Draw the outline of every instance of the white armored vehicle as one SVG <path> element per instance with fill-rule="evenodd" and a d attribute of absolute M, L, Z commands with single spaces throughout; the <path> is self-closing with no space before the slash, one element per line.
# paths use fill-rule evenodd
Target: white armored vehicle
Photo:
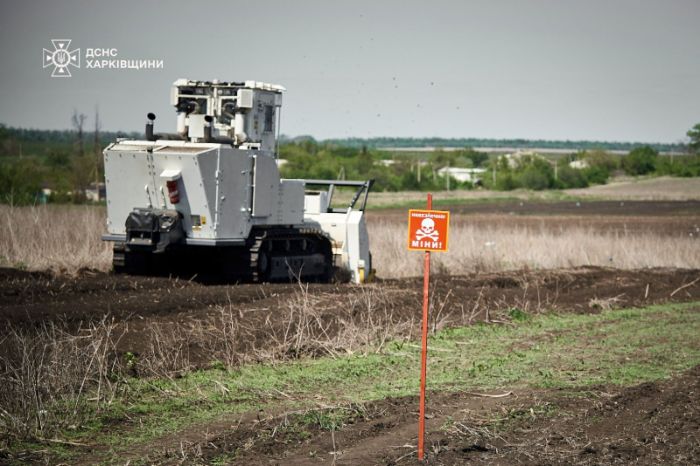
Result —
<path fill-rule="evenodd" d="M 107 233 L 102 239 L 114 242 L 114 271 L 139 274 L 164 273 L 214 276 L 229 280 L 280 281 L 294 279 L 326 281 L 339 276 L 359 284 L 367 279 L 372 270 L 364 211 L 372 182 L 280 179 L 277 161 L 277 145 L 283 87 L 259 82 L 205 82 L 180 79 L 172 86 L 171 101 L 177 116 L 177 132 L 170 135 L 154 132 L 155 115 L 149 113 L 144 140 L 119 140 L 106 148 L 104 158 L 107 199 Z M 336 187 L 353 187 L 356 191 L 348 208 L 332 208 L 331 201 Z"/>

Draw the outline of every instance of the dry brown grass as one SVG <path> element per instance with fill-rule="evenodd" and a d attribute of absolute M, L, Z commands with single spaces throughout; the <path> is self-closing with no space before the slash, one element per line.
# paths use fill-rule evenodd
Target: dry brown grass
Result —
<path fill-rule="evenodd" d="M 455 275 L 472 272 L 491 272 L 524 268 L 545 269 L 592 265 L 630 269 L 650 267 L 700 268 L 700 238 L 681 232 L 674 236 L 671 232 L 659 233 L 640 231 L 600 231 L 582 221 L 560 222 L 553 229 L 537 222 L 509 225 L 502 217 L 481 216 L 479 222 L 465 223 L 466 217 L 453 216 L 449 254 L 434 254 L 434 266 L 438 271 Z M 0 206 L 0 265 L 73 274 L 81 269 L 109 270 L 111 266 L 110 244 L 100 241 L 104 228 L 105 208 L 82 206 L 60 206 L 18 207 Z M 375 267 L 380 277 L 393 278 L 420 275 L 422 255 L 406 251 L 405 219 L 395 216 L 371 221 L 369 225 L 370 243 Z"/>
<path fill-rule="evenodd" d="M 662 177 L 646 178 L 642 179 L 626 178 L 615 180 L 605 185 L 598 185 L 583 189 L 570 189 L 563 192 L 576 197 L 585 197 L 624 200 L 695 200 L 700 199 L 700 178 L 675 178 L 666 176 Z"/>
<path fill-rule="evenodd" d="M 338 356 L 360 350 L 380 351 L 386 342 L 399 336 L 409 335 L 415 323 L 404 319 L 396 310 L 397 304 L 394 296 L 376 283 L 351 289 L 345 302 L 339 303 L 335 294 L 316 291 L 310 292 L 307 284 L 299 284 L 296 292 L 275 310 L 254 308 L 238 309 L 231 305 L 220 306 L 214 318 L 155 324 L 149 330 L 149 349 L 138 357 L 136 372 L 142 376 L 169 377 L 196 367 L 191 362 L 191 350 L 207 355 L 209 361 L 229 367 L 233 367 L 248 363 L 279 361 L 309 356 Z M 245 317 L 250 313 L 267 315 L 263 324 Z M 443 327 L 436 323 L 434 331 Z"/>
<path fill-rule="evenodd" d="M 24 328 L 8 324 L 0 329 L 0 437 L 50 439 L 58 430 L 73 428 L 98 413 L 119 395 L 123 379 L 118 373 L 119 365 L 115 349 L 122 335 L 116 331 L 116 323 L 105 316 L 101 321 L 89 324 L 77 334 L 69 332 L 62 322 L 45 322 L 33 328 Z"/>
<path fill-rule="evenodd" d="M 481 189 L 475 190 L 461 190 L 443 191 L 439 193 L 441 200 L 476 201 L 486 201 L 500 199 L 510 199 L 519 198 L 523 199 L 548 200 L 556 198 L 552 191 L 545 191 L 535 192 L 526 190 L 504 191 L 494 191 Z M 371 208 L 399 205 L 407 203 L 424 203 L 426 198 L 426 192 L 414 191 L 384 192 L 371 192 L 367 206 Z M 334 205 L 338 207 L 346 207 L 355 192 L 339 191 L 334 196 Z"/>
<path fill-rule="evenodd" d="M 100 238 L 105 231 L 105 208 L 90 206 L 56 206 L 16 207 L 0 204 L 0 266 L 9 266 L 37 270 L 48 270 L 64 273 L 73 273 L 83 268 L 88 268 L 106 271 L 111 268 L 111 244 L 102 242 Z"/>
<path fill-rule="evenodd" d="M 450 252 L 445 254 L 439 253 L 433 254 L 433 267 L 437 272 L 455 275 L 473 272 L 491 272 L 526 268 L 535 269 L 550 269 L 592 265 L 631 269 L 655 267 L 700 268 L 700 238 L 683 233 L 676 236 L 662 236 L 652 233 L 629 233 L 601 232 L 591 228 L 577 226 L 558 229 L 551 229 L 535 226 L 521 226 L 510 228 L 503 225 L 491 226 L 482 224 L 477 226 L 454 222 L 450 232 Z M 373 261 L 379 277 L 396 278 L 421 275 L 423 254 L 406 251 L 406 228 L 404 223 L 398 220 L 381 220 L 369 224 L 370 245 L 373 255 Z"/>
<path fill-rule="evenodd" d="M 439 198 L 443 201 L 454 200 L 460 202 L 471 202 L 516 199 L 531 201 L 555 201 L 567 197 L 609 200 L 696 200 L 700 199 L 700 178 L 680 178 L 666 177 L 641 178 L 623 177 L 617 178 L 605 185 L 597 185 L 586 188 L 577 189 L 536 191 L 521 189 L 510 191 L 495 191 L 483 189 L 440 191 Z M 399 205 L 409 202 L 416 203 L 424 203 L 426 196 L 424 192 L 412 191 L 408 192 L 372 192 L 368 204 L 370 208 Z M 334 197 L 336 205 L 342 206 L 350 201 L 353 193 L 346 191 L 338 191 Z"/>

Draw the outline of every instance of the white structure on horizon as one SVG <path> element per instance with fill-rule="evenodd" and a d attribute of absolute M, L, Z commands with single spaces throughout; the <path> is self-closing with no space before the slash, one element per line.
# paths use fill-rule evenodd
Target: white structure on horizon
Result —
<path fill-rule="evenodd" d="M 444 167 L 438 170 L 438 174 L 442 176 L 449 176 L 460 182 L 466 182 L 475 183 L 482 180 L 484 174 L 487 170 L 483 168 L 466 168 L 448 167 Z"/>
<path fill-rule="evenodd" d="M 533 150 L 516 150 L 515 152 L 509 153 L 499 156 L 499 159 L 505 159 L 509 167 L 514 169 L 521 165 L 522 159 L 528 157 L 531 159 L 539 158 L 537 159 L 545 159 L 542 155 L 537 152 Z"/>
<path fill-rule="evenodd" d="M 584 169 L 589 167 L 589 163 L 585 160 L 574 160 L 569 163 L 569 167 L 573 168 L 574 169 Z"/>

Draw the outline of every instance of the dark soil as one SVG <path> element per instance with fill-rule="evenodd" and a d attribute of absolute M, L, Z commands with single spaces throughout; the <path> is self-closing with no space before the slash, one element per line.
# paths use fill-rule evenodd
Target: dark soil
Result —
<path fill-rule="evenodd" d="M 53 321 L 72 333 L 106 317 L 118 324 L 124 334 L 117 347 L 120 352 L 142 353 L 150 343 L 151 330 L 158 325 L 181 329 L 192 328 L 198 324 L 216 325 L 223 308 L 235 319 L 245 319 L 246 328 L 261 329 L 238 342 L 237 350 L 244 354 L 267 340 L 263 322 L 282 321 L 291 312 L 287 303 L 300 294 L 300 285 L 291 284 L 207 285 L 191 281 L 162 278 L 120 276 L 86 271 L 74 278 L 0 268 L 0 326 L 32 328 Z M 604 309 L 646 305 L 663 302 L 696 300 L 700 298 L 700 271 L 680 269 L 623 270 L 590 267 L 564 270 L 507 272 L 461 276 L 437 276 L 433 278 L 433 321 L 442 325 L 454 325 L 503 318 L 513 307 L 531 313 L 556 311 L 583 313 L 599 312 Z M 347 312 L 347 304 L 352 297 L 360 299 L 367 290 L 374 291 L 387 303 L 393 323 L 419 318 L 421 311 L 422 278 L 381 280 L 377 284 L 366 286 L 309 284 L 308 291 L 327 322 Z M 208 364 L 212 356 L 197 349 L 203 345 L 211 351 L 211 341 L 197 341 L 204 336 L 200 333 L 189 338 L 191 364 L 195 367 Z"/>

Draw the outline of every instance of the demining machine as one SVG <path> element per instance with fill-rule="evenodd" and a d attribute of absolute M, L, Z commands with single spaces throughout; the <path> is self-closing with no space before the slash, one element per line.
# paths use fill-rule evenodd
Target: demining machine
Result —
<path fill-rule="evenodd" d="M 107 233 L 102 238 L 113 243 L 113 266 L 116 273 L 145 274 L 202 275 L 261 282 L 298 280 L 311 281 L 343 280 L 361 283 L 371 277 L 372 265 L 364 211 L 373 181 L 282 179 L 279 172 L 278 146 L 283 87 L 255 81 L 235 82 L 178 80 L 172 86 L 170 100 L 176 111 L 176 133 L 155 132 L 155 114 L 148 113 L 144 140 L 119 139 L 104 150 L 104 160 L 107 206 Z M 348 206 L 333 206 L 333 194 L 349 190 L 353 193 Z"/>

